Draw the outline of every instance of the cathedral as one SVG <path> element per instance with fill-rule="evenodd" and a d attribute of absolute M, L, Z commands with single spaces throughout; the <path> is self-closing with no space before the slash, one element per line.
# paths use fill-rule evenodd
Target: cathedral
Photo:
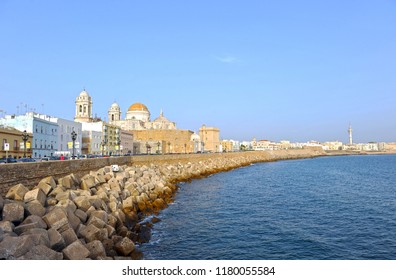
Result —
<path fill-rule="evenodd" d="M 108 117 L 109 123 L 119 126 L 121 129 L 130 131 L 133 130 L 145 130 L 149 129 L 164 130 L 176 130 L 176 123 L 172 122 L 165 118 L 161 110 L 160 116 L 153 121 L 150 120 L 150 112 L 145 105 L 140 103 L 136 103 L 130 106 L 126 114 L 126 118 L 123 120 L 121 120 L 121 111 L 120 107 L 117 103 L 113 103 L 108 111 Z"/>

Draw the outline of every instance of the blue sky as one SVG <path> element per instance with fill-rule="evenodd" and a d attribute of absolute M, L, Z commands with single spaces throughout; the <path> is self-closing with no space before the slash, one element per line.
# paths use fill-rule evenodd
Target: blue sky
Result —
<path fill-rule="evenodd" d="M 221 1 L 139 1 L 135 0 L 93 1 L 1 0 L 0 8 L 0 109 L 9 113 L 25 112 L 24 103 L 40 112 L 69 119 L 74 118 L 75 98 L 84 87 L 94 99 L 94 113 L 106 118 L 108 108 L 116 100 L 124 113 L 132 103 L 141 102 L 148 106 L 154 119 L 163 108 L 165 115 L 183 129 L 198 130 L 202 124 L 219 127 L 223 139 L 251 140 L 254 136 L 259 139 L 300 141 L 317 140 L 339 140 L 347 143 L 347 127 L 352 123 L 355 142 L 382 141 L 396 141 L 396 1 L 387 0 L 369 1 L 362 0 L 338 1 L 269 1 L 265 0 Z"/>

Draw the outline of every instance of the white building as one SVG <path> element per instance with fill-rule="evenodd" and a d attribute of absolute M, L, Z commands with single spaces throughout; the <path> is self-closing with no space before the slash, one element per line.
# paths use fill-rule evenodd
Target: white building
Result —
<path fill-rule="evenodd" d="M 51 121 L 51 117 L 44 115 L 38 114 L 31 112 L 29 112 L 24 115 L 6 115 L 4 118 L 0 119 L 0 124 L 5 126 L 9 126 L 22 131 L 26 130 L 26 132 L 33 134 L 33 138 L 31 141 L 32 157 L 35 158 L 52 157 L 57 150 L 58 144 L 58 124 Z"/>
<path fill-rule="evenodd" d="M 58 130 L 57 150 L 57 154 L 61 154 L 69 156 L 73 154 L 72 147 L 72 134 L 71 136 L 73 130 L 77 135 L 75 142 L 75 155 L 80 155 L 82 154 L 81 150 L 82 146 L 82 124 L 80 123 L 60 118 L 52 117 L 51 116 L 50 121 L 58 124 L 59 129 Z"/>

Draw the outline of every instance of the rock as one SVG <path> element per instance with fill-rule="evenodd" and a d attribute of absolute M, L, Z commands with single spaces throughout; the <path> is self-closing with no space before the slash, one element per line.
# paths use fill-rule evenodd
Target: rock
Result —
<path fill-rule="evenodd" d="M 38 245 L 42 244 L 48 247 L 50 247 L 50 242 L 47 230 L 40 228 L 32 228 L 22 233 L 21 237 L 22 236 L 31 236 L 33 239 L 35 244 Z"/>
<path fill-rule="evenodd" d="M 46 196 L 44 192 L 40 189 L 37 188 L 37 189 L 32 190 L 27 192 L 24 197 L 24 202 L 27 203 L 31 202 L 32 201 L 38 201 L 43 207 L 45 204 L 46 200 Z"/>
<path fill-rule="evenodd" d="M 66 246 L 68 246 L 78 240 L 78 238 L 76 234 L 72 228 L 69 228 L 69 229 L 61 233 L 61 235 L 65 242 Z"/>
<path fill-rule="evenodd" d="M 54 250 L 59 251 L 63 250 L 66 246 L 66 245 L 65 241 L 60 233 L 56 230 L 52 228 L 48 230 L 48 234 L 50 242 L 50 248 Z"/>
<path fill-rule="evenodd" d="M 40 216 L 33 215 L 29 215 L 21 224 L 21 225 L 33 223 L 37 223 L 38 227 L 38 228 L 47 229 L 47 225 L 44 221 Z"/>
<path fill-rule="evenodd" d="M 36 186 L 35 185 L 34 189 L 39 189 L 47 196 L 53 189 L 54 188 L 50 185 L 46 183 L 41 182 Z M 55 186 L 56 188 L 56 185 Z"/>
<path fill-rule="evenodd" d="M 83 211 L 80 209 L 76 209 L 74 213 L 80 220 L 83 223 L 85 223 L 87 220 L 88 215 Z"/>
<path fill-rule="evenodd" d="M 31 236 L 28 235 L 24 236 L 17 236 L 19 237 L 6 236 L 0 244 L 0 259 L 11 260 L 16 259 L 26 254 L 33 246 L 38 245 L 40 245 L 35 242 L 35 239 Z"/>
<path fill-rule="evenodd" d="M 81 223 L 81 220 L 70 210 L 67 211 L 68 220 L 70 225 L 73 229 L 75 231 L 76 231 L 78 227 Z"/>
<path fill-rule="evenodd" d="M 148 243 L 150 241 L 151 237 L 151 228 L 150 228 L 146 226 L 142 226 L 141 225 L 140 230 L 138 237 L 138 242 L 142 244 L 144 243 Z"/>
<path fill-rule="evenodd" d="M 162 220 L 157 217 L 153 217 L 151 220 L 151 221 L 153 224 L 161 222 L 161 221 Z"/>
<path fill-rule="evenodd" d="M 8 221 L 0 221 L 0 230 L 1 230 L 5 233 L 10 233 L 14 231 L 15 226 L 12 222 Z"/>
<path fill-rule="evenodd" d="M 104 246 L 101 241 L 95 240 L 85 245 L 85 247 L 89 250 L 90 254 L 89 257 L 92 259 L 101 259 L 106 257 L 106 251 Z"/>
<path fill-rule="evenodd" d="M 51 176 L 50 176 L 48 177 L 47 177 L 43 179 L 39 182 L 40 183 L 38 184 L 43 183 L 50 185 L 53 189 L 56 188 L 56 183 L 55 179 Z"/>
<path fill-rule="evenodd" d="M 4 200 L 0 194 L 0 214 L 4 206 Z"/>
<path fill-rule="evenodd" d="M 109 225 L 106 225 L 106 228 L 108 237 L 109 237 L 111 238 L 115 233 L 116 235 L 116 231 L 115 228 Z"/>
<path fill-rule="evenodd" d="M 79 233 L 84 239 L 87 243 L 89 243 L 96 240 L 100 240 L 102 234 L 99 228 L 98 228 L 92 224 L 90 224 L 80 231 Z"/>
<path fill-rule="evenodd" d="M 59 184 L 60 185 L 66 189 L 73 189 L 75 187 L 75 183 L 71 175 L 70 175 L 60 178 L 58 182 Z"/>
<path fill-rule="evenodd" d="M 82 196 L 78 196 L 80 197 L 77 197 L 73 200 L 76 205 L 77 205 L 78 209 L 80 209 L 85 212 L 86 212 L 91 208 L 91 204 L 89 200 L 89 198 Z"/>
<path fill-rule="evenodd" d="M 24 199 L 25 194 L 29 191 L 23 184 L 18 184 L 10 188 L 6 195 L 6 198 L 9 199 L 20 201 L 23 201 Z"/>
<path fill-rule="evenodd" d="M 57 230 L 64 226 L 68 224 L 68 219 L 66 214 L 64 210 L 63 209 L 59 207 L 56 207 L 48 213 L 43 217 L 43 219 L 46 223 L 48 226 L 48 228 L 53 228 Z"/>
<path fill-rule="evenodd" d="M 135 248 L 135 244 L 129 239 L 128 238 L 124 238 L 116 244 L 115 245 L 115 249 L 117 252 L 118 253 L 123 256 L 127 256 L 133 252 Z"/>
<path fill-rule="evenodd" d="M 90 251 L 81 243 L 82 242 L 78 240 L 68 246 L 62 251 L 65 259 L 72 260 L 83 260 L 87 258 L 90 254 Z"/>
<path fill-rule="evenodd" d="M 80 186 L 82 190 L 88 190 L 92 188 L 96 187 L 96 180 L 94 176 L 89 175 L 83 179 Z"/>
<path fill-rule="evenodd" d="M 63 260 L 63 254 L 59 252 L 57 252 L 43 245 L 36 245 L 28 252 L 24 255 L 21 257 L 17 259 L 21 260 Z"/>
<path fill-rule="evenodd" d="M 20 235 L 25 232 L 31 229 L 35 228 L 39 228 L 39 226 L 37 222 L 31 222 L 33 223 L 29 223 L 18 225 L 20 226 L 15 227 L 14 232 L 18 235 Z"/>
<path fill-rule="evenodd" d="M 55 197 L 60 194 L 65 192 L 66 189 L 61 186 L 56 186 L 48 195 L 48 196 L 53 197 Z"/>
<path fill-rule="evenodd" d="M 15 224 L 18 224 L 23 221 L 24 217 L 24 208 L 21 204 L 16 202 L 12 202 L 5 205 L 4 206 L 2 216 L 3 216 L 3 220 L 9 221 Z"/>
<path fill-rule="evenodd" d="M 106 225 L 106 223 L 102 220 L 97 217 L 91 215 L 91 216 L 88 221 L 87 224 L 87 225 L 91 225 L 91 224 L 98 228 L 99 229 L 104 228 Z"/>
<path fill-rule="evenodd" d="M 76 211 L 77 207 L 75 203 L 69 199 L 64 199 L 66 200 L 62 200 L 57 203 L 57 206 L 63 207 L 68 213 L 69 210 L 73 212 Z"/>
<path fill-rule="evenodd" d="M 44 216 L 46 212 L 46 208 L 44 208 L 42 204 L 39 201 L 35 200 L 25 205 L 25 209 L 28 215 L 35 215 L 40 217 Z"/>

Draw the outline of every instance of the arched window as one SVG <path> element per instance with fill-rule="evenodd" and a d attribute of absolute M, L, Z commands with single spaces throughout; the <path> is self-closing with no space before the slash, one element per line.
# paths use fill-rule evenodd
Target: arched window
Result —
<path fill-rule="evenodd" d="M 80 105 L 79 108 L 79 112 L 82 113 L 82 105 Z"/>
<path fill-rule="evenodd" d="M 84 114 L 85 114 L 87 110 L 86 106 L 84 106 Z"/>
<path fill-rule="evenodd" d="M 114 121 L 114 114 L 112 114 L 111 117 L 112 121 Z"/>

